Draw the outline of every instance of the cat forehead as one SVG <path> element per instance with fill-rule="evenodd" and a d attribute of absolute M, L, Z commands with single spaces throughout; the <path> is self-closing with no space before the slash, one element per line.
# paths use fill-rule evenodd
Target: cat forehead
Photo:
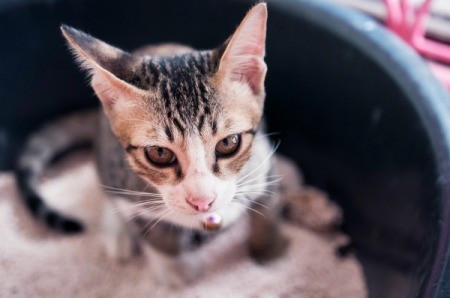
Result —
<path fill-rule="evenodd" d="M 219 60 L 216 54 L 211 51 L 192 51 L 183 54 L 171 56 L 144 56 L 142 64 L 136 69 L 132 69 L 130 76 L 120 78 L 123 80 L 141 89 L 150 90 L 153 88 L 161 88 L 169 82 L 173 86 L 187 85 L 195 83 L 195 80 L 202 80 L 213 75 L 217 69 Z"/>
<path fill-rule="evenodd" d="M 220 107 L 220 102 L 216 95 L 216 91 L 211 82 L 217 67 L 217 61 L 213 54 L 209 51 L 200 52 L 196 51 L 180 55 L 168 57 L 163 56 L 159 57 L 147 57 L 144 59 L 145 71 L 141 71 L 141 76 L 139 80 L 135 79 L 133 83 L 140 88 L 148 89 L 151 94 L 149 98 L 151 105 L 148 106 L 154 113 L 170 140 L 173 140 L 175 133 L 183 135 L 190 131 L 196 130 L 200 132 L 204 130 L 205 126 L 209 126 L 214 134 L 217 130 L 217 117 Z"/>

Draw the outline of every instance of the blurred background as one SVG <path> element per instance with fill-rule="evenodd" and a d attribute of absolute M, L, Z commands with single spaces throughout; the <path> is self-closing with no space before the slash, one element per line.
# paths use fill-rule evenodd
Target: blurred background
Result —
<path fill-rule="evenodd" d="M 331 2 L 320 0 L 269 0 L 269 15 L 267 57 L 268 66 L 266 115 L 270 132 L 276 132 L 274 139 L 281 140 L 280 151 L 294 159 L 304 172 L 306 181 L 323 189 L 344 209 L 345 217 L 344 231 L 352 237 L 358 257 L 363 265 L 371 297 L 443 297 L 450 294 L 449 235 L 450 187 L 450 98 L 441 78 L 431 72 L 427 62 L 416 53 L 415 45 L 408 38 L 384 29 L 387 17 L 384 2 L 372 0 L 338 0 Z M 214 48 L 231 34 L 254 1 L 236 0 L 137 0 L 123 1 L 101 0 L 2 0 L 0 4 L 0 171 L 10 171 L 27 135 L 45 121 L 74 110 L 96 106 L 97 102 L 84 77 L 72 60 L 59 31 L 60 23 L 66 23 L 127 50 L 132 50 L 145 43 L 174 41 L 200 48 Z M 449 5 L 431 12 L 434 19 L 427 26 L 427 34 L 444 45 L 448 42 L 448 29 L 445 25 Z M 349 7 L 354 7 L 376 16 L 375 20 Z M 446 64 L 435 57 L 426 56 L 429 61 Z"/>

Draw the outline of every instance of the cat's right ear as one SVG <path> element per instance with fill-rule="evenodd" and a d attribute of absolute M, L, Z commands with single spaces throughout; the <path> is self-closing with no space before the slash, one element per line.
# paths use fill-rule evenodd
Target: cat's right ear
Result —
<path fill-rule="evenodd" d="M 106 109 L 114 108 L 114 106 L 121 106 L 121 107 L 133 105 L 133 99 L 141 98 L 147 94 L 144 90 L 138 88 L 126 82 L 126 79 L 138 65 L 142 63 L 142 59 L 134 56 L 80 31 L 66 25 L 62 25 L 61 30 L 71 49 L 83 69 L 88 71 L 91 76 L 91 85 L 99 98 Z"/>
<path fill-rule="evenodd" d="M 227 43 L 219 64 L 218 72 L 223 77 L 227 77 L 232 81 L 239 82 L 248 85 L 255 95 L 264 93 L 264 83 L 267 67 L 264 61 L 266 36 L 267 16 L 267 7 L 266 3 L 259 3 L 252 8 L 247 14 L 231 38 Z"/>

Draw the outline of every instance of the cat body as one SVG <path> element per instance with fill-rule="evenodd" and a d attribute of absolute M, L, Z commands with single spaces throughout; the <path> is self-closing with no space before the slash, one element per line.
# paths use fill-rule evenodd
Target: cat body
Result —
<path fill-rule="evenodd" d="M 144 47 L 130 54 L 67 26 L 62 26 L 62 31 L 78 61 L 91 77 L 91 84 L 102 104 L 101 111 L 84 114 L 85 119 L 75 117 L 49 126 L 32 138 L 20 160 L 17 175 L 26 202 L 35 215 L 43 217 L 47 224 L 68 232 L 80 232 L 83 225 L 50 209 L 39 196 L 37 188 L 39 174 L 50 164 L 56 152 L 65 150 L 71 145 L 91 140 L 95 144 L 96 160 L 100 179 L 111 199 L 105 207 L 102 224 L 107 254 L 120 259 L 129 259 L 138 238 L 148 241 L 156 260 L 164 260 L 178 282 L 176 259 L 181 252 L 189 250 L 214 237 L 215 232 L 204 231 L 204 217 L 215 216 L 221 219 L 220 229 L 227 229 L 249 210 L 251 226 L 249 245 L 251 254 L 257 261 L 265 261 L 279 256 L 286 247 L 286 241 L 278 232 L 278 217 L 280 206 L 277 196 L 272 196 L 268 187 L 272 184 L 271 171 L 273 150 L 261 128 L 265 94 L 264 85 L 266 66 L 264 62 L 267 7 L 262 3 L 255 6 L 247 15 L 231 38 L 215 50 L 200 51 L 174 44 Z M 47 142 L 56 143 L 50 150 Z"/>

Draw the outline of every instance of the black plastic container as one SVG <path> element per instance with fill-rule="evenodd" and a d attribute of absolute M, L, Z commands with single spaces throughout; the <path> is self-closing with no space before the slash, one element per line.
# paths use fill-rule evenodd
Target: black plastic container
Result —
<path fill-rule="evenodd" d="M 345 228 L 355 242 L 356 250 L 365 270 L 370 296 L 375 297 L 448 297 L 450 293 L 449 231 L 450 225 L 450 97 L 434 78 L 421 59 L 399 40 L 371 20 L 355 12 L 317 0 L 277 0 L 269 3 L 267 103 L 266 113 L 270 130 L 280 133 L 275 137 L 282 140 L 280 151 L 295 159 L 304 170 L 307 182 L 325 189 L 344 208 L 346 219 Z M 39 124 L 53 117 L 72 110 L 97 105 L 97 101 L 72 60 L 59 33 L 59 24 L 63 22 L 87 31 L 100 38 L 130 50 L 145 43 L 176 41 L 200 48 L 213 48 L 231 34 L 252 2 L 248 1 L 212 0 L 185 1 L 181 0 L 128 1 L 94 0 L 56 1 L 0 1 L 0 170 L 9 170 L 25 136 Z"/>

